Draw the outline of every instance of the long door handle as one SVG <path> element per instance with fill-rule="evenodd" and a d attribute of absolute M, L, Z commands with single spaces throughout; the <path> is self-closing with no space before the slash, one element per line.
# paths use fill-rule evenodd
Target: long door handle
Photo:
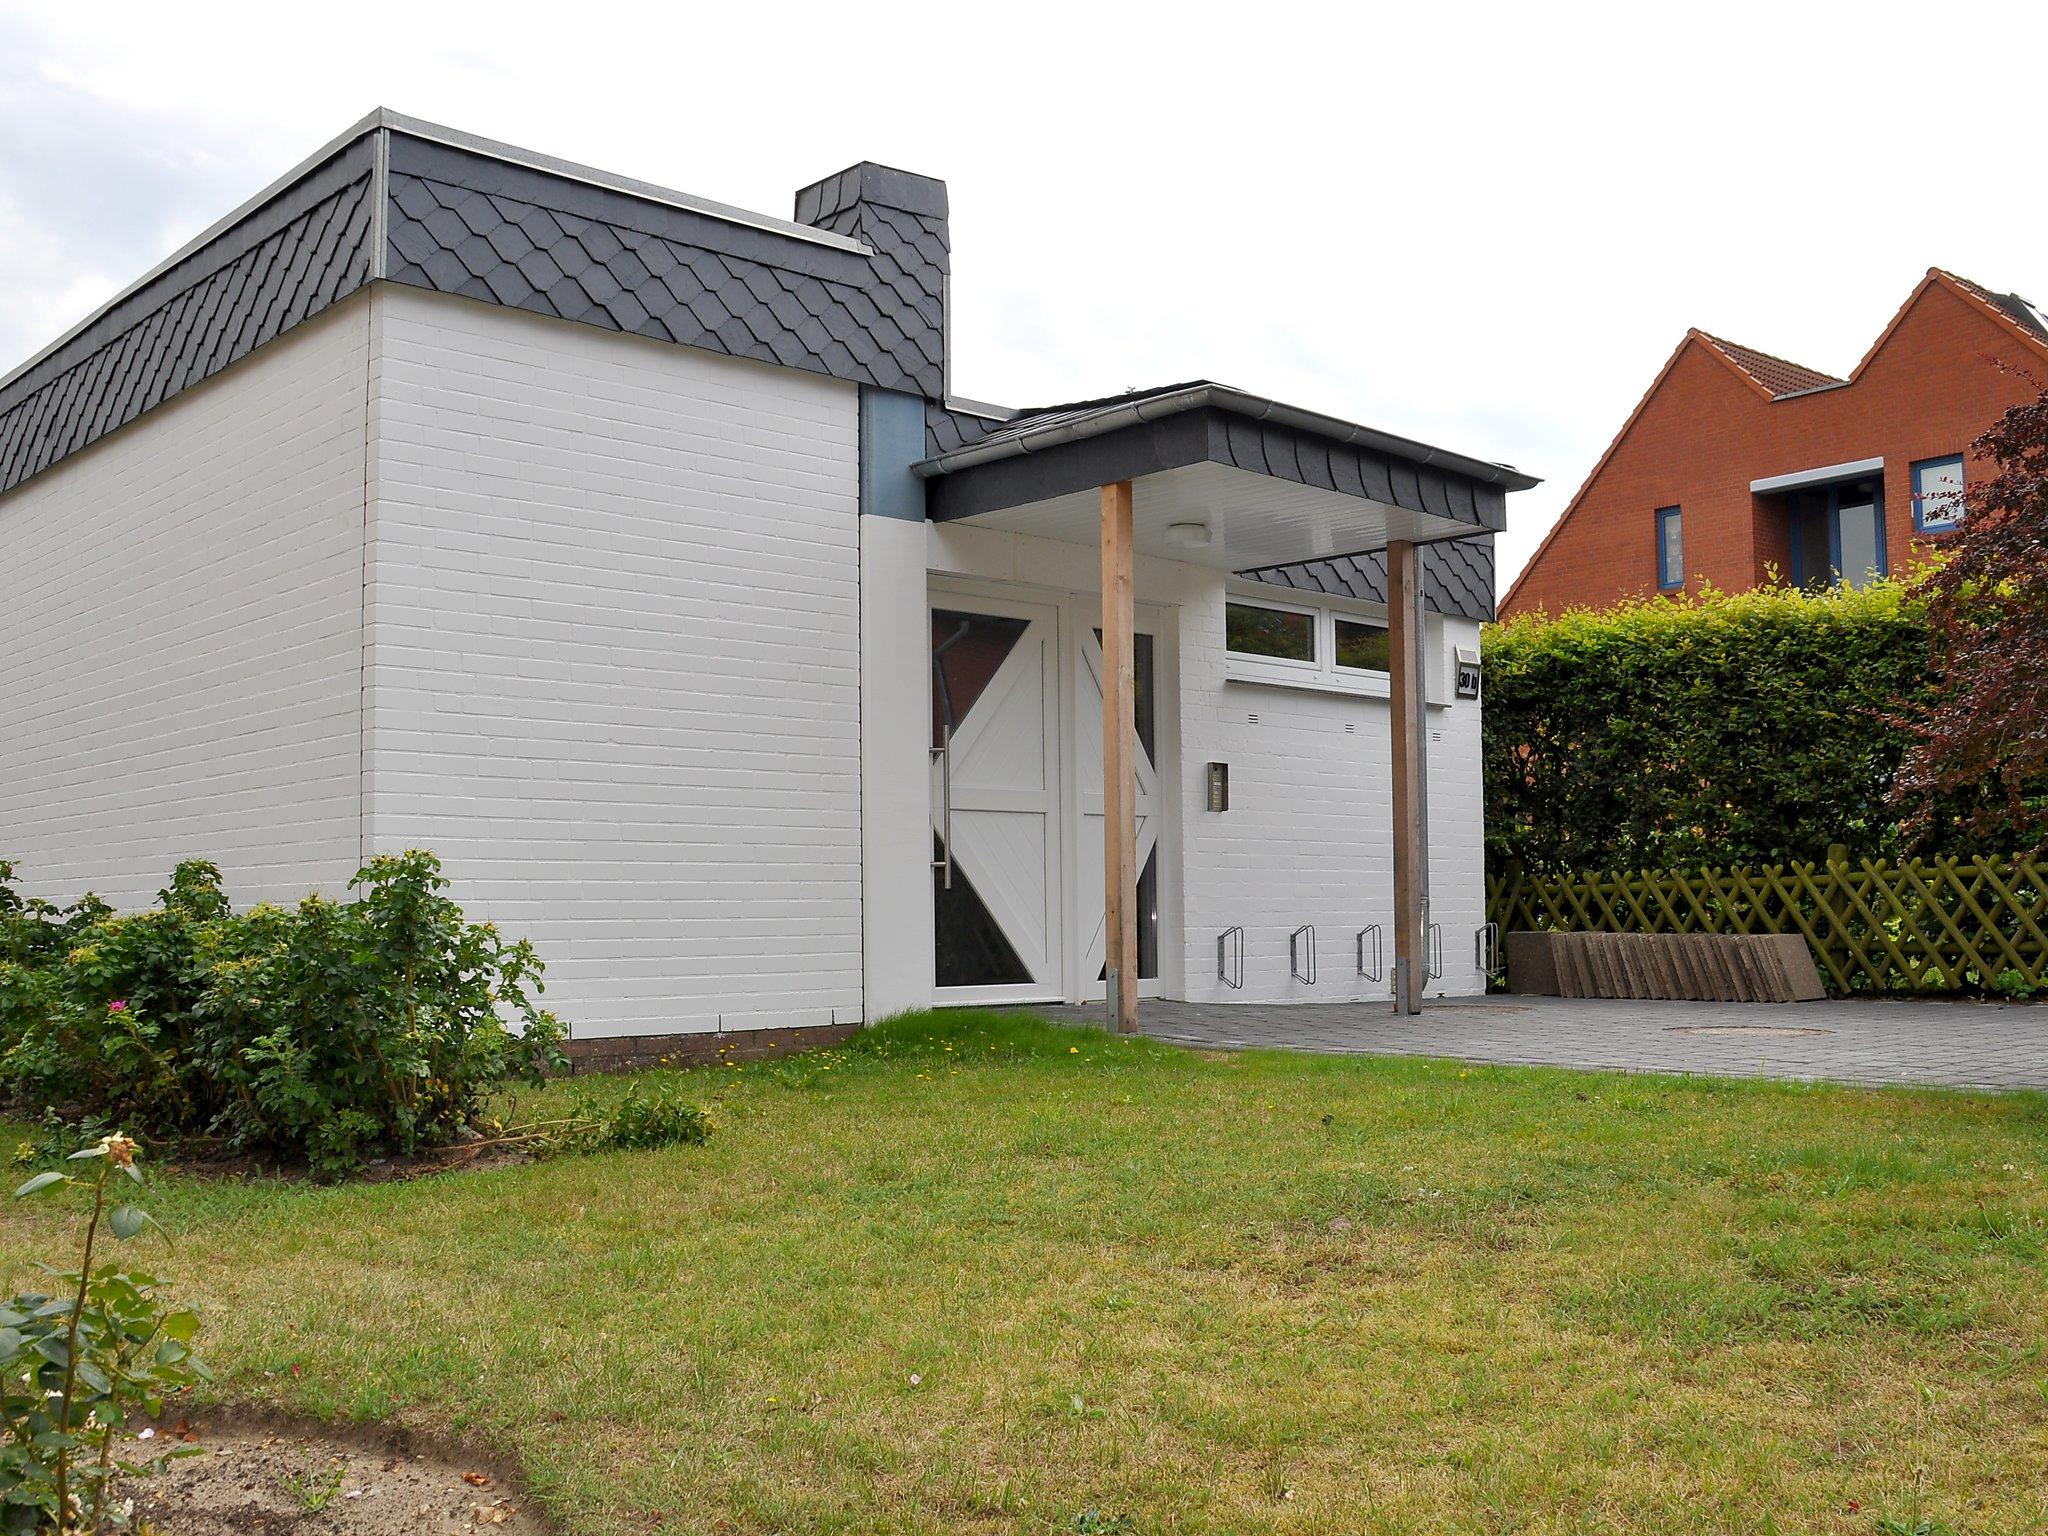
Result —
<path fill-rule="evenodd" d="M 953 865 L 952 834 L 952 805 L 950 759 L 950 723 L 941 722 L 941 743 L 930 750 L 940 766 L 942 812 L 941 853 L 933 862 L 933 868 L 942 871 L 942 887 L 949 892 L 952 888 Z"/>

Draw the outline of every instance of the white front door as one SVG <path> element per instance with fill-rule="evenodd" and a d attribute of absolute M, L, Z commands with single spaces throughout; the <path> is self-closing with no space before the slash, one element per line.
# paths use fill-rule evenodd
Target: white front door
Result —
<path fill-rule="evenodd" d="M 934 594 L 931 603 L 932 768 L 931 773 L 935 980 L 941 1002 L 1054 1000 L 1064 997 L 1059 818 L 1059 656 L 1055 607 L 1005 599 Z"/>
<path fill-rule="evenodd" d="M 1103 657 L 1098 633 L 1093 624 L 1080 624 L 1078 630 L 1075 751 L 1080 816 L 1075 860 L 1077 869 L 1076 909 L 1079 914 L 1079 996 L 1091 1000 L 1107 996 L 1103 976 L 1106 952 L 1104 795 L 1102 785 L 1103 739 Z M 1162 824 L 1158 756 L 1158 648 L 1155 630 L 1142 623 L 1135 637 L 1134 770 L 1140 993 L 1149 996 L 1157 993 L 1160 924 L 1159 831 Z"/>

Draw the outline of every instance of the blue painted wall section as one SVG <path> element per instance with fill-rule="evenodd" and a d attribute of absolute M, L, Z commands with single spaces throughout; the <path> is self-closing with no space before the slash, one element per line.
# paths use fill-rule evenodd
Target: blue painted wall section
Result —
<path fill-rule="evenodd" d="M 911 472 L 911 466 L 926 456 L 925 402 L 921 397 L 864 385 L 860 391 L 859 429 L 860 443 L 859 501 L 861 514 L 920 521 L 926 518 L 925 483 Z"/>

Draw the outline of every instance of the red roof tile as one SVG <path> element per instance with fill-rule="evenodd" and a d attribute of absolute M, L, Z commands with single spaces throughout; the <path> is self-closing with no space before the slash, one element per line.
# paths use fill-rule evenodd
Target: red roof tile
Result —
<path fill-rule="evenodd" d="M 1702 332 L 1697 333 L 1772 394 L 1774 398 L 1826 386 L 1845 383 L 1841 378 Z"/>
<path fill-rule="evenodd" d="M 1934 269 L 1952 282 L 1984 303 L 1998 309 L 2023 329 L 2039 340 L 2048 341 L 2048 313 L 2017 293 L 1999 294 L 1957 274 L 1943 269 Z"/>

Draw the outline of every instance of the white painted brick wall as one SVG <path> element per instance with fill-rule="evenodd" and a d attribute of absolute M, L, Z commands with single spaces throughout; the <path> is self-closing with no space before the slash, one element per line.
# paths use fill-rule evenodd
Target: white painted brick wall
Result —
<path fill-rule="evenodd" d="M 28 892 L 68 899 L 90 887 L 119 907 L 148 904 L 182 857 L 208 857 L 221 864 L 234 899 L 293 901 L 315 886 L 337 895 L 357 864 L 367 302 L 361 298 L 333 309 L 0 498 L 0 857 L 14 858 Z"/>
<path fill-rule="evenodd" d="M 932 842 L 929 800 L 932 630 L 927 614 L 926 524 L 870 514 L 860 519 L 862 590 L 862 731 L 865 1008 L 870 1021 L 931 1003 L 934 987 Z"/>
<path fill-rule="evenodd" d="M 1389 998 L 1390 981 L 1373 983 L 1358 974 L 1356 934 L 1371 922 L 1384 925 L 1384 972 L 1391 978 L 1393 905 L 1390 714 L 1385 700 L 1228 680 L 1223 643 L 1223 595 L 1220 583 L 1181 607 L 1182 795 L 1186 996 L 1197 1001 L 1336 1001 Z M 1460 701 L 1427 709 L 1431 916 L 1441 926 L 1444 975 L 1428 984 L 1427 996 L 1472 995 L 1484 990 L 1473 958 L 1473 935 L 1483 909 L 1483 841 L 1478 704 Z M 1217 977 L 1216 938 L 1234 924 L 1246 929 L 1243 991 L 1230 990 Z M 1292 978 L 1289 935 L 1303 924 L 1315 925 L 1318 963 L 1313 987 Z M 1203 774 L 1209 760 L 1230 764 L 1230 810 L 1221 814 L 1205 811 Z M 1477 645 L 1477 625 L 1455 619 L 1431 628 L 1431 645 Z"/>
<path fill-rule="evenodd" d="M 534 941 L 549 967 L 548 1001 L 581 1036 L 817 1024 L 860 1015 L 858 406 L 852 385 L 396 287 L 378 293 L 367 748 L 369 837 L 377 850 L 430 846 L 443 857 L 465 906 Z"/>

